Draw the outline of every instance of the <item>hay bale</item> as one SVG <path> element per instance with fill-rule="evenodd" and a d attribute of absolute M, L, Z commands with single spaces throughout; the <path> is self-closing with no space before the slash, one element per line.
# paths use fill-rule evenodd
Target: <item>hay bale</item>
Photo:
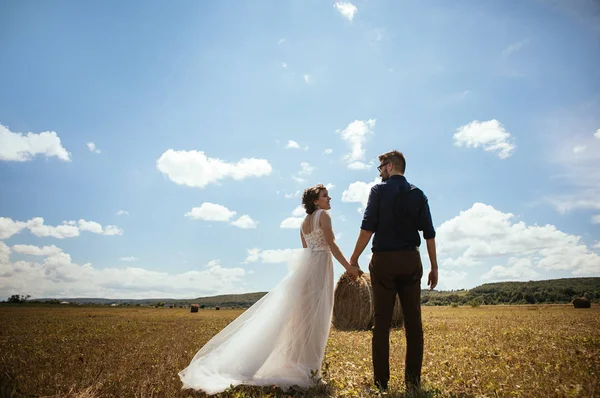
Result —
<path fill-rule="evenodd" d="M 216 305 L 215 310 L 220 310 L 220 308 L 221 307 L 217 306 Z"/>
<path fill-rule="evenodd" d="M 199 304 L 191 304 L 190 311 L 192 313 L 197 313 L 199 308 Z"/>
<path fill-rule="evenodd" d="M 580 297 L 576 298 L 572 301 L 574 308 L 591 308 L 591 304 L 590 300 L 585 297 Z"/>
<path fill-rule="evenodd" d="M 333 325 L 336 329 L 343 330 L 368 330 L 372 328 L 374 323 L 374 314 L 372 290 L 370 278 L 368 274 L 364 274 L 356 280 L 344 273 L 338 281 L 334 292 Z M 392 319 L 392 327 L 402 327 L 403 323 L 403 318 L 398 296 L 396 296 L 394 309 Z"/>

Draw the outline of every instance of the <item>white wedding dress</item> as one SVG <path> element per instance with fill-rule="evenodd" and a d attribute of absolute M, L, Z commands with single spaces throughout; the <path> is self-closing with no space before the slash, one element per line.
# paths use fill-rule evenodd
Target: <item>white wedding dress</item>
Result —
<path fill-rule="evenodd" d="M 333 300 L 333 269 L 332 256 L 319 224 L 319 217 L 323 210 L 318 210 L 310 216 L 310 230 L 302 233 L 307 245 L 300 255 L 290 261 L 290 270 L 280 283 L 205 344 L 194 357 L 188 367 L 179 373 L 184 388 L 200 390 L 212 395 L 223 391 L 229 387 L 242 384 L 260 386 L 276 385 L 285 388 L 295 385 L 309 388 L 313 382 L 311 371 L 319 375 L 332 320 Z"/>

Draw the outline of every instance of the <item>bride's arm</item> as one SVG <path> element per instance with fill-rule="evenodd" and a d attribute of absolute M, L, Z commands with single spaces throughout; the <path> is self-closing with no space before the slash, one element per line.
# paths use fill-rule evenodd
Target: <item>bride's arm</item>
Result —
<path fill-rule="evenodd" d="M 333 255 L 340 264 L 348 271 L 351 266 L 342 253 L 339 247 L 335 242 L 335 237 L 332 229 L 331 218 L 329 214 L 325 212 L 321 213 L 319 221 L 324 234 L 325 239 Z"/>
<path fill-rule="evenodd" d="M 304 238 L 302 231 L 300 231 L 300 235 L 303 249 L 304 248 L 307 248 L 307 244 Z"/>

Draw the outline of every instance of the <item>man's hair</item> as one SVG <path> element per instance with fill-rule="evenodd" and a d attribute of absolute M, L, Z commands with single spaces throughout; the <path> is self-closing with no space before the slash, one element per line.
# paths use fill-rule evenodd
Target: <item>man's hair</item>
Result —
<path fill-rule="evenodd" d="M 319 199 L 320 192 L 326 189 L 325 185 L 319 184 L 315 186 L 305 189 L 302 198 L 302 204 L 305 209 L 307 214 L 312 214 L 317 209 L 314 201 Z"/>
<path fill-rule="evenodd" d="M 396 150 L 394 150 L 383 154 L 379 156 L 380 163 L 386 162 L 390 162 L 394 165 L 394 169 L 404 174 L 406 166 L 406 160 L 403 153 Z"/>

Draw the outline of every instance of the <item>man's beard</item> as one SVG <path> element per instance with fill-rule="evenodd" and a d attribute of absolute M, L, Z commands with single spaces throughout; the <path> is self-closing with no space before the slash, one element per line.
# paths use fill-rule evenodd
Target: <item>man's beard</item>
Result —
<path fill-rule="evenodd" d="M 384 174 L 382 175 L 381 176 L 381 181 L 384 182 L 389 179 L 389 175 L 388 174 Z"/>

